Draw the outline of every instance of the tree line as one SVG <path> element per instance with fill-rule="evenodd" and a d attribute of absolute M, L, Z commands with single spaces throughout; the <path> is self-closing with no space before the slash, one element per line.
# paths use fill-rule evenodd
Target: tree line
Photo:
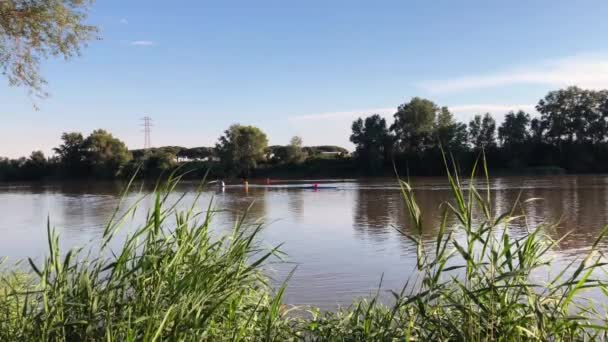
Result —
<path fill-rule="evenodd" d="M 35 151 L 27 158 L 12 159 L 0 158 L 0 180 L 36 180 L 54 178 L 94 178 L 107 179 L 132 176 L 137 170 L 142 177 L 155 177 L 180 167 L 197 178 L 210 169 L 214 176 L 224 177 L 287 176 L 325 176 L 390 175 L 396 169 L 415 175 L 440 175 L 444 170 L 443 152 L 451 154 L 459 167 L 469 168 L 483 150 L 493 169 L 514 172 L 608 172 L 608 92 L 571 87 L 550 92 L 538 102 L 536 109 L 540 115 L 533 116 L 523 111 L 506 113 L 504 120 L 499 126 L 491 114 L 475 115 L 469 123 L 458 122 L 447 107 L 439 106 L 430 100 L 416 97 L 398 107 L 390 124 L 378 113 L 352 122 L 350 141 L 357 147 L 352 154 L 339 146 L 304 146 L 301 137 L 293 137 L 288 145 L 269 145 L 267 135 L 257 127 L 237 124 L 230 126 L 212 147 L 187 148 L 178 146 L 131 150 L 121 141 L 105 130 L 96 130 L 86 137 L 77 132 L 63 133 L 61 145 L 53 149 L 54 155 L 48 158 L 40 151 Z"/>
<path fill-rule="evenodd" d="M 330 158 L 346 158 L 348 150 L 337 146 L 303 146 L 301 138 L 294 136 L 288 146 L 269 146 L 266 134 L 256 127 L 236 124 L 228 128 L 213 147 L 199 147 L 189 148 L 178 146 L 167 146 L 147 149 L 129 150 L 126 144 L 105 130 L 96 130 L 86 137 L 81 132 L 67 132 L 62 134 L 60 145 L 53 149 L 53 155 L 47 158 L 42 151 L 33 151 L 30 156 L 14 159 L 0 158 L 0 181 L 59 179 L 81 179 L 86 178 L 105 179 L 126 178 L 136 174 L 141 177 L 157 177 L 169 173 L 179 167 L 191 177 L 201 177 L 210 169 L 213 177 L 248 177 L 260 172 L 261 168 L 270 168 L 287 165 L 300 165 L 312 160 L 326 160 Z"/>
<path fill-rule="evenodd" d="M 468 123 L 457 122 L 448 107 L 441 107 L 427 99 L 416 97 L 398 107 L 391 125 L 378 114 L 353 121 L 350 141 L 356 145 L 355 158 L 360 168 L 371 174 L 382 173 L 396 165 L 402 170 L 406 169 L 414 174 L 440 174 L 444 168 L 442 150 L 453 155 L 459 166 L 470 167 L 483 149 L 493 168 L 515 172 L 604 172 L 608 171 L 608 90 L 599 91 L 570 87 L 550 92 L 537 103 L 536 109 L 540 115 L 535 117 L 523 111 L 506 113 L 504 120 L 499 126 L 491 114 L 477 115 Z"/>

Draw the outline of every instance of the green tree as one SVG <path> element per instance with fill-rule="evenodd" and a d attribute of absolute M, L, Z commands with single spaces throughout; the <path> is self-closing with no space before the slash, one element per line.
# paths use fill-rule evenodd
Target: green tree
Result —
<path fill-rule="evenodd" d="M 458 152 L 466 150 L 467 140 L 467 128 L 466 124 L 460 123 L 455 121 L 452 114 L 447 107 L 442 107 L 437 116 L 435 131 L 436 133 L 437 139 L 443 148 L 450 152 Z"/>
<path fill-rule="evenodd" d="M 498 131 L 499 140 L 503 146 L 510 146 L 521 145 L 530 139 L 530 134 L 529 125 L 531 120 L 530 115 L 520 110 L 516 113 L 512 112 L 507 113 L 503 122 L 499 128 Z"/>
<path fill-rule="evenodd" d="M 171 170 L 175 166 L 176 162 L 176 156 L 167 150 L 156 149 L 152 151 L 144 156 L 143 165 L 144 172 L 148 176 L 158 176 L 164 172 Z"/>
<path fill-rule="evenodd" d="M 533 142 L 537 143 L 541 143 L 543 142 L 546 129 L 545 124 L 540 118 L 535 118 L 530 121 L 530 138 Z"/>
<path fill-rule="evenodd" d="M 50 163 L 49 162 L 42 151 L 33 151 L 28 158 L 23 164 L 19 171 L 20 176 L 25 179 L 32 180 L 38 180 L 43 178 L 49 176 Z"/>
<path fill-rule="evenodd" d="M 165 146 L 157 148 L 157 149 L 167 153 L 174 156 L 174 158 L 177 158 L 181 151 L 185 150 L 185 148 L 180 146 Z"/>
<path fill-rule="evenodd" d="M 569 87 L 567 88 L 549 92 L 544 98 L 540 100 L 536 108 L 541 114 L 541 119 L 546 128 L 546 132 L 545 136 L 548 142 L 561 145 L 561 143 L 566 141 L 571 143 L 575 141 L 596 143 L 605 140 L 608 130 L 608 122 L 607 124 L 608 113 L 603 109 L 608 93 L 607 91 L 599 91 L 587 90 L 576 87 Z"/>
<path fill-rule="evenodd" d="M 491 113 L 486 113 L 483 117 L 480 115 L 476 115 L 473 120 L 470 121 L 469 126 L 469 132 L 468 132 L 470 144 L 477 150 L 490 148 L 495 146 L 495 141 L 496 123 L 490 114 Z"/>
<path fill-rule="evenodd" d="M 303 145 L 301 137 L 297 136 L 291 138 L 290 143 L 286 149 L 287 156 L 286 160 L 290 163 L 297 164 L 303 162 L 306 158 L 306 154 L 303 150 Z"/>
<path fill-rule="evenodd" d="M 265 159 L 265 151 L 268 145 L 267 135 L 258 128 L 253 126 L 245 126 L 238 124 L 234 124 L 225 131 L 224 135 L 219 138 L 216 148 L 221 161 L 226 170 L 239 175 L 248 176 L 253 169 L 257 167 L 258 163 Z"/>
<path fill-rule="evenodd" d="M 594 143 L 604 142 L 608 136 L 608 90 L 595 91 L 592 107 L 592 110 L 587 111 L 588 115 L 587 120 L 590 121 L 589 131 L 588 131 L 591 142 Z"/>
<path fill-rule="evenodd" d="M 84 143 L 84 138 L 82 134 L 77 132 L 66 133 L 68 132 L 62 134 L 61 138 L 63 142 L 60 146 L 53 149 L 56 154 L 58 155 L 61 166 L 65 173 L 72 176 L 79 176 L 83 171 L 83 163 L 85 158 Z"/>
<path fill-rule="evenodd" d="M 123 142 L 116 138 L 111 134 L 101 129 L 99 129 L 92 132 L 85 140 L 83 145 L 85 154 L 85 161 L 90 170 L 93 175 L 103 177 L 112 177 L 119 174 L 122 167 L 133 158 L 127 147 Z"/>
<path fill-rule="evenodd" d="M 46 165 L 48 161 L 43 152 L 41 151 L 33 151 L 28 159 L 28 163 L 29 163 L 34 166 L 38 167 L 39 166 L 44 166 Z"/>
<path fill-rule="evenodd" d="M 269 161 L 274 164 L 276 164 L 285 163 L 288 159 L 288 146 L 278 145 L 272 145 L 274 146 L 269 146 L 266 150 L 266 154 L 265 159 Z"/>
<path fill-rule="evenodd" d="M 387 127 L 386 120 L 377 114 L 375 114 L 364 119 L 360 118 L 353 122 L 351 127 L 352 133 L 350 137 L 351 142 L 356 145 L 356 157 L 360 163 L 366 167 L 369 172 L 375 172 L 380 171 L 390 152 L 392 144 L 392 138 Z"/>
<path fill-rule="evenodd" d="M 482 116 L 480 115 L 475 115 L 473 119 L 469 122 L 468 127 L 468 132 L 469 142 L 472 147 L 477 148 L 482 146 L 481 138 L 481 134 Z"/>
<path fill-rule="evenodd" d="M 409 102 L 399 106 L 397 112 L 394 116 L 395 120 L 391 128 L 395 135 L 400 150 L 406 152 L 414 152 L 421 151 L 428 147 L 433 142 L 432 135 L 434 130 L 437 113 L 439 109 L 436 104 L 429 100 L 415 97 Z"/>
<path fill-rule="evenodd" d="M 8 79 L 10 85 L 25 86 L 32 92 L 39 96 L 46 96 L 43 88 L 45 81 L 40 75 L 39 68 L 40 60 L 52 56 L 60 56 L 67 59 L 79 54 L 81 47 L 97 36 L 97 28 L 84 23 L 93 0 L 0 0 L 0 67 Z"/>

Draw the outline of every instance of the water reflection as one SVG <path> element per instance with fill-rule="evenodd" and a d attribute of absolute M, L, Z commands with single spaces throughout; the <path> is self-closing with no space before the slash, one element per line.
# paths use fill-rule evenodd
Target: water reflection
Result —
<path fill-rule="evenodd" d="M 353 226 L 360 238 L 370 237 L 379 241 L 386 240 L 390 231 L 395 228 L 390 227 L 395 223 L 392 219 L 396 211 L 395 198 L 386 192 L 366 189 L 360 189 L 356 191 L 354 216 L 353 221 Z"/>
<path fill-rule="evenodd" d="M 215 198 L 220 201 L 217 201 L 215 207 L 221 211 L 224 222 L 234 223 L 240 221 L 244 218 L 246 223 L 253 223 L 257 221 L 263 221 L 267 217 L 266 198 L 267 190 L 263 188 L 251 188 L 246 192 L 242 189 L 239 188 L 235 189 L 230 189 L 220 194 L 222 195 Z"/>
<path fill-rule="evenodd" d="M 304 203 L 305 205 L 304 197 L 304 193 L 301 191 L 287 191 L 287 197 L 288 197 L 287 201 L 288 209 L 289 213 L 293 216 L 294 220 L 300 223 L 304 215 Z"/>

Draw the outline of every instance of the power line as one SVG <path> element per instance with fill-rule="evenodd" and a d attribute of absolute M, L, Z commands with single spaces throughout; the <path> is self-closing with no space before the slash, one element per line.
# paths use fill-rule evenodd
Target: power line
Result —
<path fill-rule="evenodd" d="M 144 149 L 146 150 L 151 148 L 151 137 L 150 139 L 151 133 L 151 127 L 153 126 L 152 122 L 152 118 L 148 116 L 146 116 L 141 119 L 144 122 L 140 125 L 144 127 L 143 132 L 145 133 L 144 144 Z"/>

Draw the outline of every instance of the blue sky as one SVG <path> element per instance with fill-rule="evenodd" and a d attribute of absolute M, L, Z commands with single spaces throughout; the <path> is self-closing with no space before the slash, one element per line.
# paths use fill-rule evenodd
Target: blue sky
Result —
<path fill-rule="evenodd" d="M 286 144 L 293 135 L 301 135 L 305 144 L 336 144 L 351 148 L 348 140 L 350 123 L 357 117 L 377 112 L 390 117 L 397 106 L 415 96 L 427 97 L 439 104 L 449 106 L 460 120 L 467 120 L 475 114 L 490 111 L 500 119 L 506 110 L 522 108 L 531 111 L 538 100 L 550 90 L 574 84 L 591 88 L 608 88 L 608 49 L 605 45 L 608 28 L 608 1 L 602 1 L 296 1 L 217 1 L 97 0 L 88 21 L 101 27 L 102 40 L 93 42 L 82 51 L 82 56 L 71 61 L 51 60 L 43 63 L 43 73 L 49 82 L 50 98 L 35 103 L 41 108 L 36 112 L 26 90 L 8 87 L 0 78 L 0 113 L 5 119 L 0 130 L 0 155 L 16 157 L 37 149 L 49 152 L 64 131 L 80 131 L 86 134 L 97 128 L 106 128 L 133 148 L 140 148 L 144 141 L 138 119 L 147 114 L 154 119 L 152 142 L 154 146 L 169 145 L 197 146 L 214 144 L 224 129 L 234 122 L 257 125 L 267 133 L 271 144 Z"/>

